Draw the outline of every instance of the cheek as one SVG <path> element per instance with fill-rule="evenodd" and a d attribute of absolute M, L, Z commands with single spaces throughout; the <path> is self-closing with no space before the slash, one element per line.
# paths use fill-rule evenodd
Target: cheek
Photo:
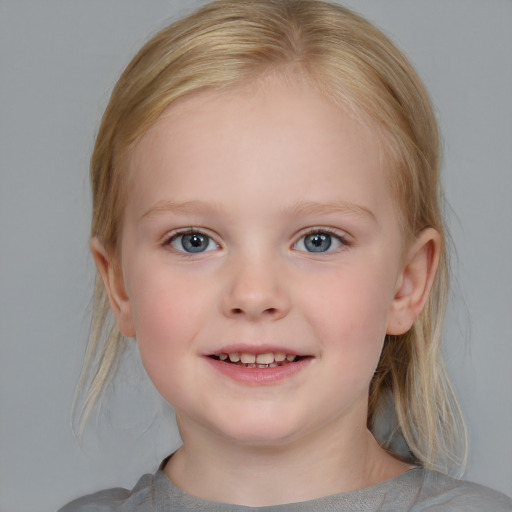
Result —
<path fill-rule="evenodd" d="M 137 275 L 137 285 L 133 289 L 132 309 L 137 343 L 140 356 L 147 374 L 163 398 L 174 407 L 179 406 L 183 396 L 187 396 L 187 388 L 191 385 L 187 380 L 192 358 L 191 345 L 197 334 L 198 321 L 196 304 L 191 297 L 191 293 L 183 293 L 187 285 L 178 279 L 168 279 L 153 272 L 148 275 L 142 272 Z"/>
<path fill-rule="evenodd" d="M 154 266 L 151 273 L 143 269 L 132 274 L 133 278 L 129 288 L 129 292 L 136 337 L 142 360 L 152 378 L 151 369 L 160 365 L 171 366 L 187 349 L 195 337 L 200 324 L 199 317 L 200 306 L 202 299 L 201 294 L 193 293 L 190 289 L 191 283 L 182 276 L 169 274 L 166 270 L 159 272 Z"/>
<path fill-rule="evenodd" d="M 393 288 L 389 276 L 379 270 L 378 266 L 374 269 L 369 265 L 354 265 L 323 281 L 318 294 L 312 294 L 303 307 L 310 319 L 309 323 L 315 325 L 318 337 L 324 345 L 326 350 L 330 350 L 346 368 L 351 366 L 355 368 L 368 367 L 372 372 L 378 362 L 386 332 L 387 318 L 392 304 Z"/>

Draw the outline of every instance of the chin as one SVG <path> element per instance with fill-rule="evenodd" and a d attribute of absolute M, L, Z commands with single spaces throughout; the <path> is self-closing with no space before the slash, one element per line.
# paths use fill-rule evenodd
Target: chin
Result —
<path fill-rule="evenodd" d="M 217 429 L 223 437 L 235 443 L 249 447 L 259 448 L 284 446 L 292 443 L 302 436 L 301 427 L 291 423 L 281 416 L 280 418 L 239 418 L 227 425 L 218 426 Z"/>

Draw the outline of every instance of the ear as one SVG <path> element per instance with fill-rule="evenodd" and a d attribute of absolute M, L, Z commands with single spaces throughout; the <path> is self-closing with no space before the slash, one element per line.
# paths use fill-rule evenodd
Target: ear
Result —
<path fill-rule="evenodd" d="M 422 310 L 428 298 L 433 281 L 438 267 L 441 249 L 441 236 L 434 228 L 428 228 L 423 230 L 406 251 L 402 270 L 397 281 L 397 288 L 388 320 L 387 329 L 387 334 L 394 335 L 403 334 L 409 330 Z"/>
<path fill-rule="evenodd" d="M 130 301 L 126 293 L 123 276 L 120 266 L 115 263 L 101 242 L 97 237 L 93 237 L 90 242 L 90 247 L 98 270 L 101 276 L 110 304 L 111 309 L 114 314 L 119 328 L 123 335 L 127 337 L 131 337 L 135 336 L 135 332 L 132 318 Z"/>

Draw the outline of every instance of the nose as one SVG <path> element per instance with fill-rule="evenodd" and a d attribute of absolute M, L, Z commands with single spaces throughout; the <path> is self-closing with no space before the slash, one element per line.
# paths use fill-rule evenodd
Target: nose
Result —
<path fill-rule="evenodd" d="M 262 259 L 246 258 L 231 265 L 228 278 L 222 306 L 225 315 L 231 318 L 243 318 L 250 321 L 277 320 L 286 316 L 290 309 L 289 289 L 286 285 L 286 277 L 275 261 L 266 261 Z"/>

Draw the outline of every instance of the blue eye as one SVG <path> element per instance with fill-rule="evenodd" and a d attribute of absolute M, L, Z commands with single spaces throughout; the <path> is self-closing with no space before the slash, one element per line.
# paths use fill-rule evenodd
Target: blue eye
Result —
<path fill-rule="evenodd" d="M 199 232 L 188 232 L 186 233 L 176 234 L 171 239 L 169 243 L 170 246 L 179 251 L 189 253 L 199 253 L 214 250 L 218 248 L 218 245 L 208 236 Z"/>
<path fill-rule="evenodd" d="M 342 238 L 324 231 L 320 231 L 312 232 L 304 236 L 294 245 L 294 249 L 307 252 L 316 253 L 321 253 L 331 251 L 338 248 L 344 244 Z"/>

